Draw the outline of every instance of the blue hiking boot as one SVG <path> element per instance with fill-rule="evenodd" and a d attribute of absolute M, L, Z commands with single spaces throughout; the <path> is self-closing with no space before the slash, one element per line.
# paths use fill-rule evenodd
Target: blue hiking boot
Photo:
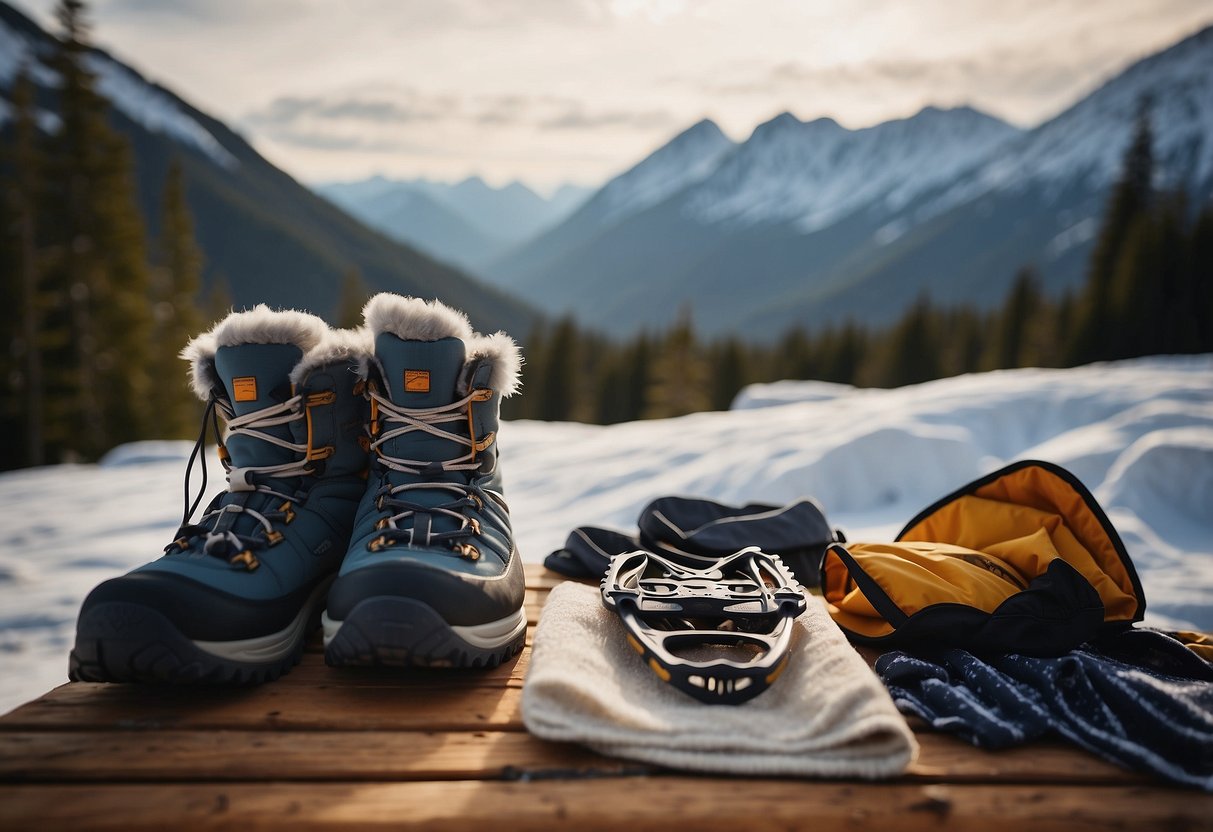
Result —
<path fill-rule="evenodd" d="M 363 313 L 375 349 L 366 371 L 366 392 L 370 401 L 371 469 L 349 550 L 330 593 L 323 621 L 327 663 L 334 665 L 492 667 L 518 653 L 525 641 L 524 578 L 503 495 L 496 440 L 500 400 L 516 391 L 521 360 L 516 344 L 502 333 L 487 337 L 474 335 L 464 315 L 439 303 L 382 294 L 371 299 Z"/>
<path fill-rule="evenodd" d="M 227 420 L 227 439 L 218 446 L 230 487 L 211 502 L 198 522 L 190 522 L 198 501 L 188 508 L 177 538 L 159 559 L 96 587 L 82 605 L 69 674 L 76 681 L 148 681 L 182 683 L 256 683 L 276 678 L 300 660 L 306 634 L 314 628 L 350 537 L 358 502 L 364 491 L 368 456 L 362 435 L 368 408 L 364 397 L 353 392 L 370 343 L 361 332 L 331 331 L 320 318 L 296 312 L 274 312 L 261 305 L 252 311 L 231 314 L 211 331 L 193 340 L 181 354 L 191 362 L 194 390 L 209 403 L 195 454 L 203 453 L 208 420 L 219 434 L 216 410 Z"/>

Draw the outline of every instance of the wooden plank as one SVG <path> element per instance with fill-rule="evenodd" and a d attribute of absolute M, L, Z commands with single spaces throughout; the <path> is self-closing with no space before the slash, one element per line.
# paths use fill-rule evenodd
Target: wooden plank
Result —
<path fill-rule="evenodd" d="M 920 755 L 907 772 L 906 779 L 921 782 L 1000 783 L 1037 784 L 1149 784 L 1158 782 L 1153 778 L 1123 769 L 1075 746 L 1059 741 L 1043 741 L 998 751 L 980 749 L 950 735 L 920 732 L 915 735 L 920 745 Z"/>
<path fill-rule="evenodd" d="M 333 668 L 326 666 L 321 655 L 305 654 L 303 661 L 289 673 L 272 683 L 278 685 L 353 687 L 390 687 L 438 685 L 499 687 L 511 682 L 522 684 L 530 662 L 530 650 L 528 645 L 516 658 L 493 669 L 360 668 L 354 667 Z"/>
<path fill-rule="evenodd" d="M 173 687 L 80 683 L 66 684 L 0 718 L 0 726 L 7 730 L 196 729 L 431 730 L 523 730 L 520 714 L 521 685 L 508 681 L 504 687 L 458 686 L 445 683 L 391 687 L 313 687 L 272 684 L 240 689 Z"/>
<path fill-rule="evenodd" d="M 175 828 L 308 830 L 361 828 L 468 829 L 592 829 L 623 828 L 635 832 L 683 826 L 702 832 L 733 832 L 758 826 L 788 830 L 885 829 L 913 830 L 960 829 L 1079 832 L 1110 829 L 1208 829 L 1213 812 L 1213 796 L 1157 787 L 1102 787 L 864 784 L 852 782 L 775 781 L 750 779 L 640 776 L 604 779 L 382 783 L 103 785 L 29 785 L 0 787 L 0 827 L 7 830 L 79 828 L 130 830 Z"/>
<path fill-rule="evenodd" d="M 522 732 L 403 732 L 397 731 L 351 732 L 129 731 L 121 732 L 0 732 L 0 781 L 62 781 L 321 780 L 336 781 L 489 779 L 567 776 L 606 776 L 649 770 L 644 765 L 599 755 L 574 744 L 545 742 Z"/>
<path fill-rule="evenodd" d="M 548 590 L 561 583 L 571 579 L 565 576 L 547 569 L 540 564 L 524 564 L 524 571 L 526 588 L 536 590 Z M 597 580 L 578 581 L 590 585 L 597 585 Z"/>
<path fill-rule="evenodd" d="M 553 770 L 569 774 L 606 776 L 652 768 L 639 763 L 601 756 L 574 745 L 544 742 L 525 733 L 477 732 L 393 732 L 136 731 L 67 731 L 59 732 L 0 732 L 0 779 L 37 781 L 318 780 L 496 779 L 514 773 L 553 777 Z M 1149 783 L 1148 779 L 1117 768 L 1071 746 L 1038 744 L 996 753 L 981 751 L 944 735 L 923 735 L 921 756 L 905 777 L 910 782 L 931 782 L 1071 784 Z"/>

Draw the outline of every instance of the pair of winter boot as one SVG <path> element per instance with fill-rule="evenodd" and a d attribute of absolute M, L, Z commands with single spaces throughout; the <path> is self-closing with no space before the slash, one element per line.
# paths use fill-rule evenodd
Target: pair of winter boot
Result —
<path fill-rule="evenodd" d="M 189 500 L 181 527 L 160 558 L 93 589 L 81 608 L 69 669 L 72 680 L 249 683 L 275 679 L 300 660 L 308 634 L 322 621 L 326 660 L 330 665 L 494 666 L 520 651 L 525 638 L 524 581 L 502 490 L 496 440 L 500 399 L 517 391 L 521 357 L 506 334 L 476 335 L 463 314 L 440 303 L 382 293 L 368 301 L 361 330 L 332 330 L 317 316 L 262 307 L 231 314 L 185 348 L 194 391 L 207 405 L 195 455 L 204 454 L 208 423 L 214 427 L 228 484 L 195 522 Z M 226 435 L 219 437 L 218 415 L 226 420 Z"/>

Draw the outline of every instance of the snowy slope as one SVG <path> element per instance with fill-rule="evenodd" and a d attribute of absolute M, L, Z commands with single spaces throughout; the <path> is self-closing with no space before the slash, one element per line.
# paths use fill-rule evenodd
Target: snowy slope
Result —
<path fill-rule="evenodd" d="M 201 152 L 225 168 L 235 168 L 238 162 L 203 125 L 182 110 L 174 100 L 128 67 L 115 61 L 103 52 L 94 52 L 87 57 L 87 67 L 97 76 L 97 90 L 128 117 L 153 133 L 160 133 Z M 42 85 L 57 85 L 58 75 L 46 65 L 45 57 L 27 34 L 0 17 L 0 87 L 8 87 L 23 68 Z"/>
<path fill-rule="evenodd" d="M 1095 492 L 1120 531 L 1141 575 L 1148 602 L 1147 622 L 1213 629 L 1213 356 L 1140 360 L 1068 370 L 1019 370 L 967 376 L 889 391 L 868 391 L 810 382 L 786 382 L 747 389 L 733 411 L 606 427 L 538 422 L 506 423 L 501 432 L 506 487 L 524 560 L 538 562 L 576 525 L 592 523 L 629 527 L 646 501 L 667 493 L 702 495 L 725 500 L 786 502 L 806 494 L 815 496 L 850 539 L 888 539 L 919 509 L 962 484 L 1015 458 L 1042 458 L 1070 467 Z M 144 443 L 118 449 L 101 465 L 51 467 L 0 476 L 0 712 L 64 680 L 77 607 L 92 586 L 157 555 L 180 519 L 181 481 L 188 444 Z"/>
<path fill-rule="evenodd" d="M 707 179 L 684 195 L 685 214 L 701 222 L 739 226 L 792 223 L 803 233 L 819 229 L 872 203 L 893 211 L 926 191 L 947 182 L 986 157 L 1021 131 L 1002 121 L 968 107 L 944 110 L 929 106 L 911 118 L 891 121 L 851 132 L 827 117 L 806 123 L 787 112 L 757 127 L 752 136 Z"/>

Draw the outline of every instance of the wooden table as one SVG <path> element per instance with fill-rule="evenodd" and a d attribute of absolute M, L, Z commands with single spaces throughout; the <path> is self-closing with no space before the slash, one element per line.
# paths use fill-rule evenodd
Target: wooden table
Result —
<path fill-rule="evenodd" d="M 66 684 L 0 718 L 0 830 L 90 827 L 107 829 L 420 827 L 431 829 L 591 828 L 725 830 L 771 827 L 783 829 L 977 829 L 982 830 L 1213 829 L 1213 796 L 1167 786 L 1123 771 L 1069 746 L 1039 743 L 999 753 L 984 752 L 942 735 L 920 732 L 921 756 L 905 777 L 889 782 L 785 780 L 691 776 L 601 756 L 578 747 L 541 741 L 527 734 L 520 718 L 520 696 L 530 652 L 491 672 L 332 670 L 315 642 L 300 665 L 281 680 L 252 689 L 195 689 L 78 683 Z M 527 609 L 533 623 L 558 575 L 528 566 Z"/>

